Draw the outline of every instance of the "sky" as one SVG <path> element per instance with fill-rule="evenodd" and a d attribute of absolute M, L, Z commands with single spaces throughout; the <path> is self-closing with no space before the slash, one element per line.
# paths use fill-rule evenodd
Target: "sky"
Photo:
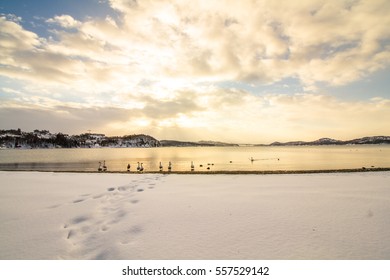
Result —
<path fill-rule="evenodd" d="M 158 1 L 146 0 L 36 0 L 0 0 L 0 129 L 20 128 L 25 131 L 47 129 L 54 133 L 81 134 L 89 131 L 109 135 L 148 134 L 160 140 L 169 139 L 192 141 L 209 140 L 239 143 L 270 143 L 274 141 L 313 140 L 324 137 L 344 140 L 366 136 L 390 135 L 390 0 L 241 0 Z"/>

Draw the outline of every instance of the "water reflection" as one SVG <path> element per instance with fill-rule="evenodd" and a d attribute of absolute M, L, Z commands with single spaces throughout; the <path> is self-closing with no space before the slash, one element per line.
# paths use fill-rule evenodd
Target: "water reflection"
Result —
<path fill-rule="evenodd" d="M 312 146 L 294 147 L 205 147 L 127 148 L 77 149 L 25 150 L 0 150 L 0 170 L 34 170 L 67 171 L 98 171 L 99 163 L 105 161 L 108 171 L 127 171 L 127 167 L 130 163 L 130 172 L 136 172 L 137 162 L 142 163 L 145 171 L 160 171 L 160 161 L 164 171 L 168 171 L 168 165 L 171 161 L 172 171 L 191 171 L 191 162 L 195 171 L 245 171 L 290 170 L 339 169 L 370 167 L 390 167 L 390 145 L 365 145 L 363 146 L 322 146 L 316 147 Z"/>

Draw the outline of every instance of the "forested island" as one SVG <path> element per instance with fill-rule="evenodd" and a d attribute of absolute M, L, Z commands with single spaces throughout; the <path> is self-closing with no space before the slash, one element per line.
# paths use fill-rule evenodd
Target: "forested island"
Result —
<path fill-rule="evenodd" d="M 18 129 L 11 129 L 9 130 L 0 130 L 0 146 L 3 148 L 88 148 L 111 147 L 157 147 L 161 146 L 160 142 L 151 136 L 142 134 L 137 134 L 121 136 L 115 136 L 109 137 L 103 134 L 95 133 L 86 133 L 78 135 L 70 135 L 62 133 L 52 133 L 47 130 L 35 130 L 32 132 L 25 132 Z"/>

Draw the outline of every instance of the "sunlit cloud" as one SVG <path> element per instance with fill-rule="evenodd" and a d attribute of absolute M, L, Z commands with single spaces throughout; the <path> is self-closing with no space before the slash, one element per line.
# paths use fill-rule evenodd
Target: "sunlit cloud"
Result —
<path fill-rule="evenodd" d="M 59 16 L 56 16 L 45 21 L 48 23 L 55 23 L 65 28 L 76 28 L 81 26 L 81 22 L 80 22 L 76 20 L 71 16 L 69 15 L 63 15 Z"/>
<path fill-rule="evenodd" d="M 388 65 L 390 60 L 388 46 L 383 45 L 383 41 L 389 38 L 388 26 L 390 19 L 383 11 L 390 8 L 386 1 L 365 1 L 355 2 L 329 1 L 325 3 L 321 1 L 297 2 L 286 1 L 260 2 L 255 4 L 251 1 L 242 1 L 239 6 L 233 1 L 224 1 L 218 5 L 209 1 L 200 1 L 189 5 L 184 1 L 112 1 L 112 7 L 122 12 L 121 17 L 117 21 L 108 16 L 105 20 L 91 19 L 84 22 L 77 21 L 69 15 L 54 16 L 46 21 L 66 28 L 55 31 L 57 39 L 40 42 L 36 35 L 23 29 L 18 23 L 8 21 L 3 17 L 1 22 L 3 32 L 14 35 L 13 40 L 2 40 L 2 46 L 8 51 L 8 60 L 19 59 L 20 51 L 30 51 L 22 54 L 30 59 L 21 64 L 13 65 L 44 77 L 57 78 L 59 82 L 64 82 L 64 78 L 72 71 L 78 70 L 78 74 L 99 81 L 102 77 L 90 70 L 97 67 L 107 75 L 120 79 L 118 73 L 133 74 L 138 80 L 150 74 L 162 79 L 169 77 L 206 80 L 225 79 L 239 79 L 251 81 L 268 82 L 276 81 L 289 76 L 299 76 L 303 84 L 310 85 L 318 81 L 324 81 L 335 85 L 347 83 Z M 45 62 L 46 68 L 40 68 L 32 58 L 33 54 L 39 54 L 39 60 Z M 51 62 L 59 66 L 55 72 Z M 68 59 L 67 63 L 62 61 L 63 55 Z M 71 32 L 68 28 L 77 29 Z"/>
<path fill-rule="evenodd" d="M 0 15 L 0 76 L 16 81 L 18 85 L 7 84 L 0 87 L 2 126 L 24 126 L 32 117 L 45 124 L 43 111 L 52 118 L 48 124 L 65 123 L 70 131 L 79 132 L 84 129 L 100 129 L 109 134 L 126 134 L 130 132 L 147 132 L 158 137 L 185 138 L 189 140 L 196 138 L 242 142 L 251 139 L 260 142 L 287 139 L 308 139 L 325 136 L 338 137 L 361 136 L 365 134 L 390 134 L 389 128 L 381 120 L 389 116 L 389 96 L 360 100 L 348 100 L 332 95 L 332 88 L 368 78 L 375 73 L 390 68 L 390 4 L 387 0 L 347 1 L 205 1 L 153 1 L 109 0 L 108 4 L 116 12 L 116 16 L 76 18 L 70 14 L 57 14 L 43 20 L 47 27 L 48 36 L 42 37 L 24 27 L 22 18 L 17 15 Z M 299 89 L 286 84 L 283 93 L 248 91 L 248 87 L 271 86 L 289 79 L 297 81 Z M 237 86 L 225 87 L 220 85 L 228 82 Z"/>

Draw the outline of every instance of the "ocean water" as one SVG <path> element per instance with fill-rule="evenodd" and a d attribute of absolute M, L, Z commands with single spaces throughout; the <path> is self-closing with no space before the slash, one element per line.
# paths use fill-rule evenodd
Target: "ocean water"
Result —
<path fill-rule="evenodd" d="M 191 171 L 191 162 L 195 163 L 195 171 L 254 171 L 295 170 L 315 170 L 381 167 L 390 167 L 390 145 L 352 145 L 350 146 L 319 146 L 259 147 L 170 147 L 148 148 L 107 148 L 85 149 L 64 149 L 0 150 L 0 170 L 73 171 L 97 171 L 100 162 L 105 161 L 108 171 L 127 171 L 127 164 L 131 165 L 130 171 L 136 171 L 137 162 L 143 163 L 145 171 L 158 171 L 160 161 L 163 166 L 163 170 L 167 170 L 168 162 L 172 162 L 172 171 Z"/>

